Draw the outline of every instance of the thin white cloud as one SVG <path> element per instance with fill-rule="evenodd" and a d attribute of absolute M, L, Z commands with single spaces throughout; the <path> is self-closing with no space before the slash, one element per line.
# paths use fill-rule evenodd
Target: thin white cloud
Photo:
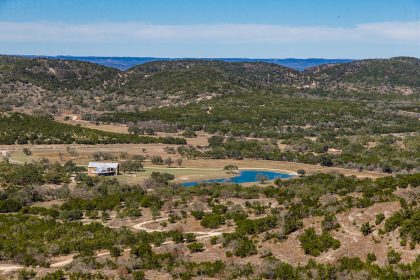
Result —
<path fill-rule="evenodd" d="M 394 43 L 411 44 L 420 44 L 420 22 L 385 22 L 361 24 L 351 28 L 342 28 L 315 26 L 304 26 L 298 27 L 294 26 L 274 25 L 242 24 L 187 25 L 158 25 L 139 23 L 104 23 L 82 24 L 69 24 L 49 22 L 0 22 L 0 42 L 50 42 L 54 43 L 71 42 L 95 42 L 114 43 L 147 42 L 196 41 L 219 43 L 269 43 L 274 44 L 294 42 L 301 43 L 340 42 L 383 42 L 390 41 Z"/>
<path fill-rule="evenodd" d="M 378 23 L 362 24 L 358 26 L 358 29 L 363 32 L 364 32 L 365 36 L 373 35 L 373 36 L 381 38 L 389 39 L 406 42 L 415 42 L 420 43 L 420 21 L 415 22 L 399 22 L 395 23 L 389 22 Z"/>

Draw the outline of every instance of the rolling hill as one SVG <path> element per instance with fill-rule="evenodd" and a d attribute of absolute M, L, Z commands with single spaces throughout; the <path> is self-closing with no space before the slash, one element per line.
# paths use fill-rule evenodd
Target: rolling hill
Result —
<path fill-rule="evenodd" d="M 140 65 L 128 70 L 124 79 L 124 87 L 128 92 L 161 91 L 167 94 L 179 94 L 186 93 L 190 96 L 202 93 L 216 93 L 221 94 L 239 90 L 242 91 L 248 91 L 257 88 L 266 87 L 272 85 L 298 85 L 302 83 L 303 77 L 301 73 L 295 70 L 274 64 L 260 63 L 230 63 L 219 61 L 210 61 L 180 60 L 178 61 L 153 62 Z"/>
<path fill-rule="evenodd" d="M 32 84 L 41 88 L 54 91 L 61 90 L 73 90 L 77 89 L 86 90 L 90 90 L 93 88 L 102 86 L 113 79 L 118 74 L 118 70 L 112 68 L 106 67 L 91 63 L 40 58 L 35 59 L 31 59 L 13 56 L 0 56 L 0 81 L 2 85 L 5 84 L 21 83 Z"/>
<path fill-rule="evenodd" d="M 149 57 L 108 57 L 86 56 L 23 56 L 30 58 L 41 58 L 82 61 L 94 63 L 101 65 L 118 69 L 124 71 L 141 64 L 157 61 L 186 60 L 188 58 L 171 58 Z M 261 59 L 239 58 L 194 58 L 194 60 L 225 61 L 223 62 L 260 62 L 277 64 L 286 67 L 301 71 L 307 68 L 325 64 L 347 63 L 353 61 L 352 59 L 335 59 L 313 58 L 300 59 L 298 58 L 270 59 Z"/>
<path fill-rule="evenodd" d="M 404 94 L 411 94 L 419 91 L 420 85 L 420 59 L 409 57 L 397 57 L 389 59 L 372 59 L 356 61 L 348 63 L 331 65 L 323 65 L 305 70 L 305 75 L 318 83 L 323 87 L 327 87 L 356 88 L 360 89 L 367 88 L 371 89 L 373 88 L 383 92 L 394 92 Z"/>
<path fill-rule="evenodd" d="M 352 98 L 357 98 L 354 92 L 362 94 L 371 93 L 385 93 L 393 95 L 412 95 L 417 96 L 420 92 L 420 64 L 417 58 L 402 57 L 389 59 L 353 61 L 349 63 L 317 66 L 302 72 L 273 63 L 257 62 L 228 62 L 213 60 L 181 60 L 157 61 L 141 64 L 124 71 L 87 62 L 39 58 L 28 58 L 8 56 L 0 56 L 0 90 L 3 100 L 1 106 L 3 110 L 17 108 L 26 111 L 42 105 L 43 110 L 54 113 L 60 111 L 88 112 L 93 111 L 133 111 L 162 106 L 183 105 L 229 94 L 244 94 L 257 91 L 282 92 L 285 87 L 307 95 L 313 90 L 331 92 L 339 88 L 342 98 L 348 92 L 353 92 Z"/>

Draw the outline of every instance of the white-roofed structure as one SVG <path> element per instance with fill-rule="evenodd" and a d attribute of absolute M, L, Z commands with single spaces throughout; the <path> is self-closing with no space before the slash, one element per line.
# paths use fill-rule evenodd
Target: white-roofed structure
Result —
<path fill-rule="evenodd" d="M 119 171 L 119 163 L 115 163 L 113 162 L 109 163 L 97 162 L 89 162 L 88 169 L 88 175 L 91 176 L 113 176 L 118 175 Z"/>

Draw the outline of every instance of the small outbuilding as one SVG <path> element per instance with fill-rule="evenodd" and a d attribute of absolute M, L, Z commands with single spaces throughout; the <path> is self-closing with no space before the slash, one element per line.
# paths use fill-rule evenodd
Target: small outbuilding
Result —
<path fill-rule="evenodd" d="M 119 163 L 112 163 L 114 162 L 109 163 L 97 162 L 89 162 L 88 167 L 88 176 L 114 176 L 118 175 L 119 171 Z"/>

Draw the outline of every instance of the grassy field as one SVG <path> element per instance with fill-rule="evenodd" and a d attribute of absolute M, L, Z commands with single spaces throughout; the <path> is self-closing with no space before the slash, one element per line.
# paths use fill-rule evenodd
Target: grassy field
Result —
<path fill-rule="evenodd" d="M 65 115 L 56 116 L 55 120 L 62 123 L 74 125 L 79 125 L 83 127 L 104 131 L 108 132 L 123 133 L 128 133 L 128 126 L 124 124 L 109 124 L 101 123 L 97 125 L 91 122 L 82 120 L 80 115 L 76 115 L 68 114 L 70 115 L 63 114 Z M 207 140 L 211 135 L 207 133 L 203 132 L 198 132 L 197 137 L 191 138 L 186 138 L 188 144 L 196 146 L 205 146 L 209 144 Z M 182 137 L 181 133 L 173 133 L 157 132 L 155 137 L 165 137 L 169 136 L 176 137 Z M 64 120 L 65 116 L 69 116 L 71 119 Z"/>
<path fill-rule="evenodd" d="M 156 144 L 157 145 L 141 144 L 110 144 L 108 145 L 20 145 L 0 146 L 0 151 L 8 151 L 11 156 L 11 159 L 20 162 L 30 162 L 34 160 L 39 160 L 44 157 L 53 162 L 57 161 L 62 162 L 70 160 L 80 165 L 87 165 L 89 161 L 93 160 L 92 155 L 96 152 L 105 152 L 113 155 L 118 160 L 122 152 L 127 152 L 130 156 L 135 155 L 153 156 L 158 155 L 165 157 L 172 156 L 173 159 L 177 159 L 178 155 L 169 155 L 164 151 L 165 147 L 177 147 L 176 145 Z M 22 150 L 24 147 L 28 148 L 32 153 L 31 157 L 23 154 Z M 75 149 L 76 154 L 74 155 L 70 154 L 67 150 L 69 148 Z"/>
<path fill-rule="evenodd" d="M 166 172 L 175 175 L 175 181 L 180 182 L 197 181 L 220 178 L 229 177 L 223 170 L 224 165 L 236 165 L 240 168 L 245 169 L 270 169 L 278 171 L 296 172 L 300 169 L 304 169 L 309 174 L 320 172 L 338 172 L 347 175 L 353 175 L 359 177 L 364 177 L 375 178 L 384 176 L 384 173 L 365 171 L 360 172 L 356 170 L 333 167 L 325 167 L 318 165 L 311 165 L 292 162 L 259 160 L 250 159 L 238 160 L 223 159 L 221 160 L 203 159 L 189 160 L 184 158 L 182 168 L 168 168 L 164 166 L 153 166 L 148 159 L 144 164 L 147 171 L 130 174 L 123 174 L 117 177 L 121 182 L 133 184 L 136 183 L 142 183 L 146 178 L 150 177 L 151 172 Z M 51 162 L 58 162 L 63 163 L 70 160 L 79 165 L 86 166 L 89 161 L 93 161 L 93 154 L 97 152 L 104 152 L 113 155 L 116 161 L 124 161 L 121 157 L 121 153 L 126 153 L 130 156 L 138 155 L 142 155 L 148 158 L 155 156 L 160 156 L 163 158 L 171 157 L 174 161 L 181 156 L 177 154 L 170 154 L 164 149 L 170 147 L 177 148 L 177 145 L 155 144 L 119 144 L 97 145 L 76 145 L 14 145 L 0 146 L 0 152 L 7 152 L 10 156 L 11 162 L 18 163 L 26 163 L 46 158 Z M 68 120 L 64 122 L 64 115 L 57 118 L 58 121 L 75 125 L 79 124 L 86 127 L 112 132 L 127 133 L 127 125 L 113 125 L 101 124 L 97 126 L 94 124 L 86 121 L 82 121 L 79 116 L 73 116 Z M 193 138 L 187 138 L 188 144 L 195 146 L 205 146 L 209 144 L 207 140 L 211 135 L 203 132 L 199 132 L 197 137 Z M 22 150 L 24 147 L 29 149 L 33 153 L 29 156 L 25 155 Z M 158 136 L 179 136 L 178 134 L 158 133 Z M 69 148 L 75 150 L 74 154 L 69 153 Z M 279 144 L 281 149 L 285 148 L 283 144 Z"/>
<path fill-rule="evenodd" d="M 145 179 L 149 178 L 152 172 L 170 173 L 174 175 L 176 179 L 175 178 L 174 182 L 181 183 L 191 181 L 205 180 L 209 179 L 226 178 L 230 176 L 224 172 L 221 168 L 187 168 L 189 167 L 181 168 L 171 168 L 159 167 L 147 166 L 143 172 L 138 172 L 130 174 L 125 173 L 117 177 L 120 182 L 133 184 L 134 183 L 142 183 Z"/>
<path fill-rule="evenodd" d="M 352 176 L 368 178 L 376 178 L 386 176 L 386 174 L 380 172 L 370 171 L 365 171 L 359 172 L 358 170 L 348 169 L 336 167 L 326 167 L 318 165 L 312 165 L 292 162 L 280 161 L 259 160 L 253 159 L 236 160 L 230 159 L 213 160 L 203 159 L 199 159 L 197 160 L 184 160 L 184 165 L 189 167 L 200 168 L 218 168 L 222 169 L 226 165 L 236 165 L 240 168 L 245 169 L 268 169 L 278 171 L 285 171 L 296 172 L 300 169 L 304 169 L 308 174 L 323 172 L 334 172 L 341 173 L 348 176 Z"/>
<path fill-rule="evenodd" d="M 223 170 L 223 166 L 232 164 L 244 169 L 269 169 L 277 171 L 296 172 L 300 169 L 304 169 L 309 174 L 320 172 L 336 172 L 351 176 L 374 178 L 385 176 L 385 174 L 378 172 L 374 172 L 364 171 L 360 172 L 356 170 L 333 167 L 327 167 L 290 162 L 247 159 L 241 160 L 232 160 L 226 159 L 220 160 L 200 159 L 192 160 L 184 159 L 181 168 L 152 165 L 148 160 L 144 163 L 146 171 L 132 174 L 123 174 L 117 177 L 121 182 L 133 184 L 137 183 L 141 183 L 150 176 L 151 172 L 166 172 L 175 175 L 177 182 L 199 181 L 203 180 L 230 177 Z M 0 146 L 0 151 L 8 151 L 11 156 L 11 160 L 18 163 L 29 162 L 47 158 L 52 162 L 59 161 L 63 162 L 71 160 L 80 165 L 86 166 L 89 161 L 93 161 L 92 153 L 100 151 L 110 153 L 117 157 L 116 161 L 124 161 L 119 158 L 120 152 L 127 152 L 130 156 L 142 154 L 149 158 L 156 155 L 162 156 L 163 158 L 170 157 L 175 160 L 179 155 L 169 154 L 163 149 L 169 145 L 157 144 L 149 144 L 145 145 L 141 144 L 116 144 L 114 145 L 50 145 Z M 23 146 L 28 148 L 32 151 L 32 156 L 26 156 L 22 151 Z M 75 148 L 77 155 L 72 157 L 67 151 L 67 147 Z"/>
<path fill-rule="evenodd" d="M 64 114 L 62 115 L 54 117 L 56 121 L 67 124 L 75 125 L 79 125 L 83 127 L 105 131 L 109 132 L 124 133 L 128 133 L 128 129 L 127 125 L 122 125 L 124 124 L 119 125 L 103 124 L 97 125 L 91 122 L 87 121 L 81 119 L 81 115 L 68 114 Z M 65 117 L 69 117 L 69 119 L 65 121 Z"/>
<path fill-rule="evenodd" d="M 226 178 L 231 176 L 222 171 L 224 166 L 230 164 L 238 165 L 239 168 L 246 169 L 270 169 L 278 171 L 295 172 L 300 168 L 288 168 L 282 165 L 280 167 L 279 162 L 243 160 L 239 161 L 229 160 L 191 160 L 183 159 L 183 166 L 170 168 L 163 166 L 157 166 L 153 165 L 148 161 L 144 162 L 145 168 L 144 172 L 129 173 L 121 174 L 118 178 L 119 182 L 132 184 L 141 183 L 150 176 L 152 172 L 170 173 L 176 177 L 175 182 L 179 183 L 193 181 L 199 181 L 211 179 Z M 52 161 L 59 161 L 61 152 L 63 160 L 67 160 L 72 159 L 80 165 L 86 166 L 88 161 L 92 161 L 91 154 L 95 151 L 104 151 L 103 147 L 100 149 L 96 146 L 89 148 L 85 146 L 82 148 L 78 148 L 79 155 L 73 159 L 67 152 L 65 148 L 61 147 L 52 149 L 48 147 L 30 148 L 33 154 L 29 156 L 25 155 L 21 150 L 15 150 L 10 153 L 12 161 L 26 163 L 40 159 L 44 157 Z M 115 147 L 107 147 L 106 152 L 114 153 L 116 157 L 122 151 L 134 151 L 141 150 L 134 147 L 127 147 L 125 144 L 123 149 Z M 173 155 L 169 155 L 164 152 L 163 148 L 154 146 L 151 150 L 155 153 L 151 155 L 171 156 L 175 158 Z"/>

